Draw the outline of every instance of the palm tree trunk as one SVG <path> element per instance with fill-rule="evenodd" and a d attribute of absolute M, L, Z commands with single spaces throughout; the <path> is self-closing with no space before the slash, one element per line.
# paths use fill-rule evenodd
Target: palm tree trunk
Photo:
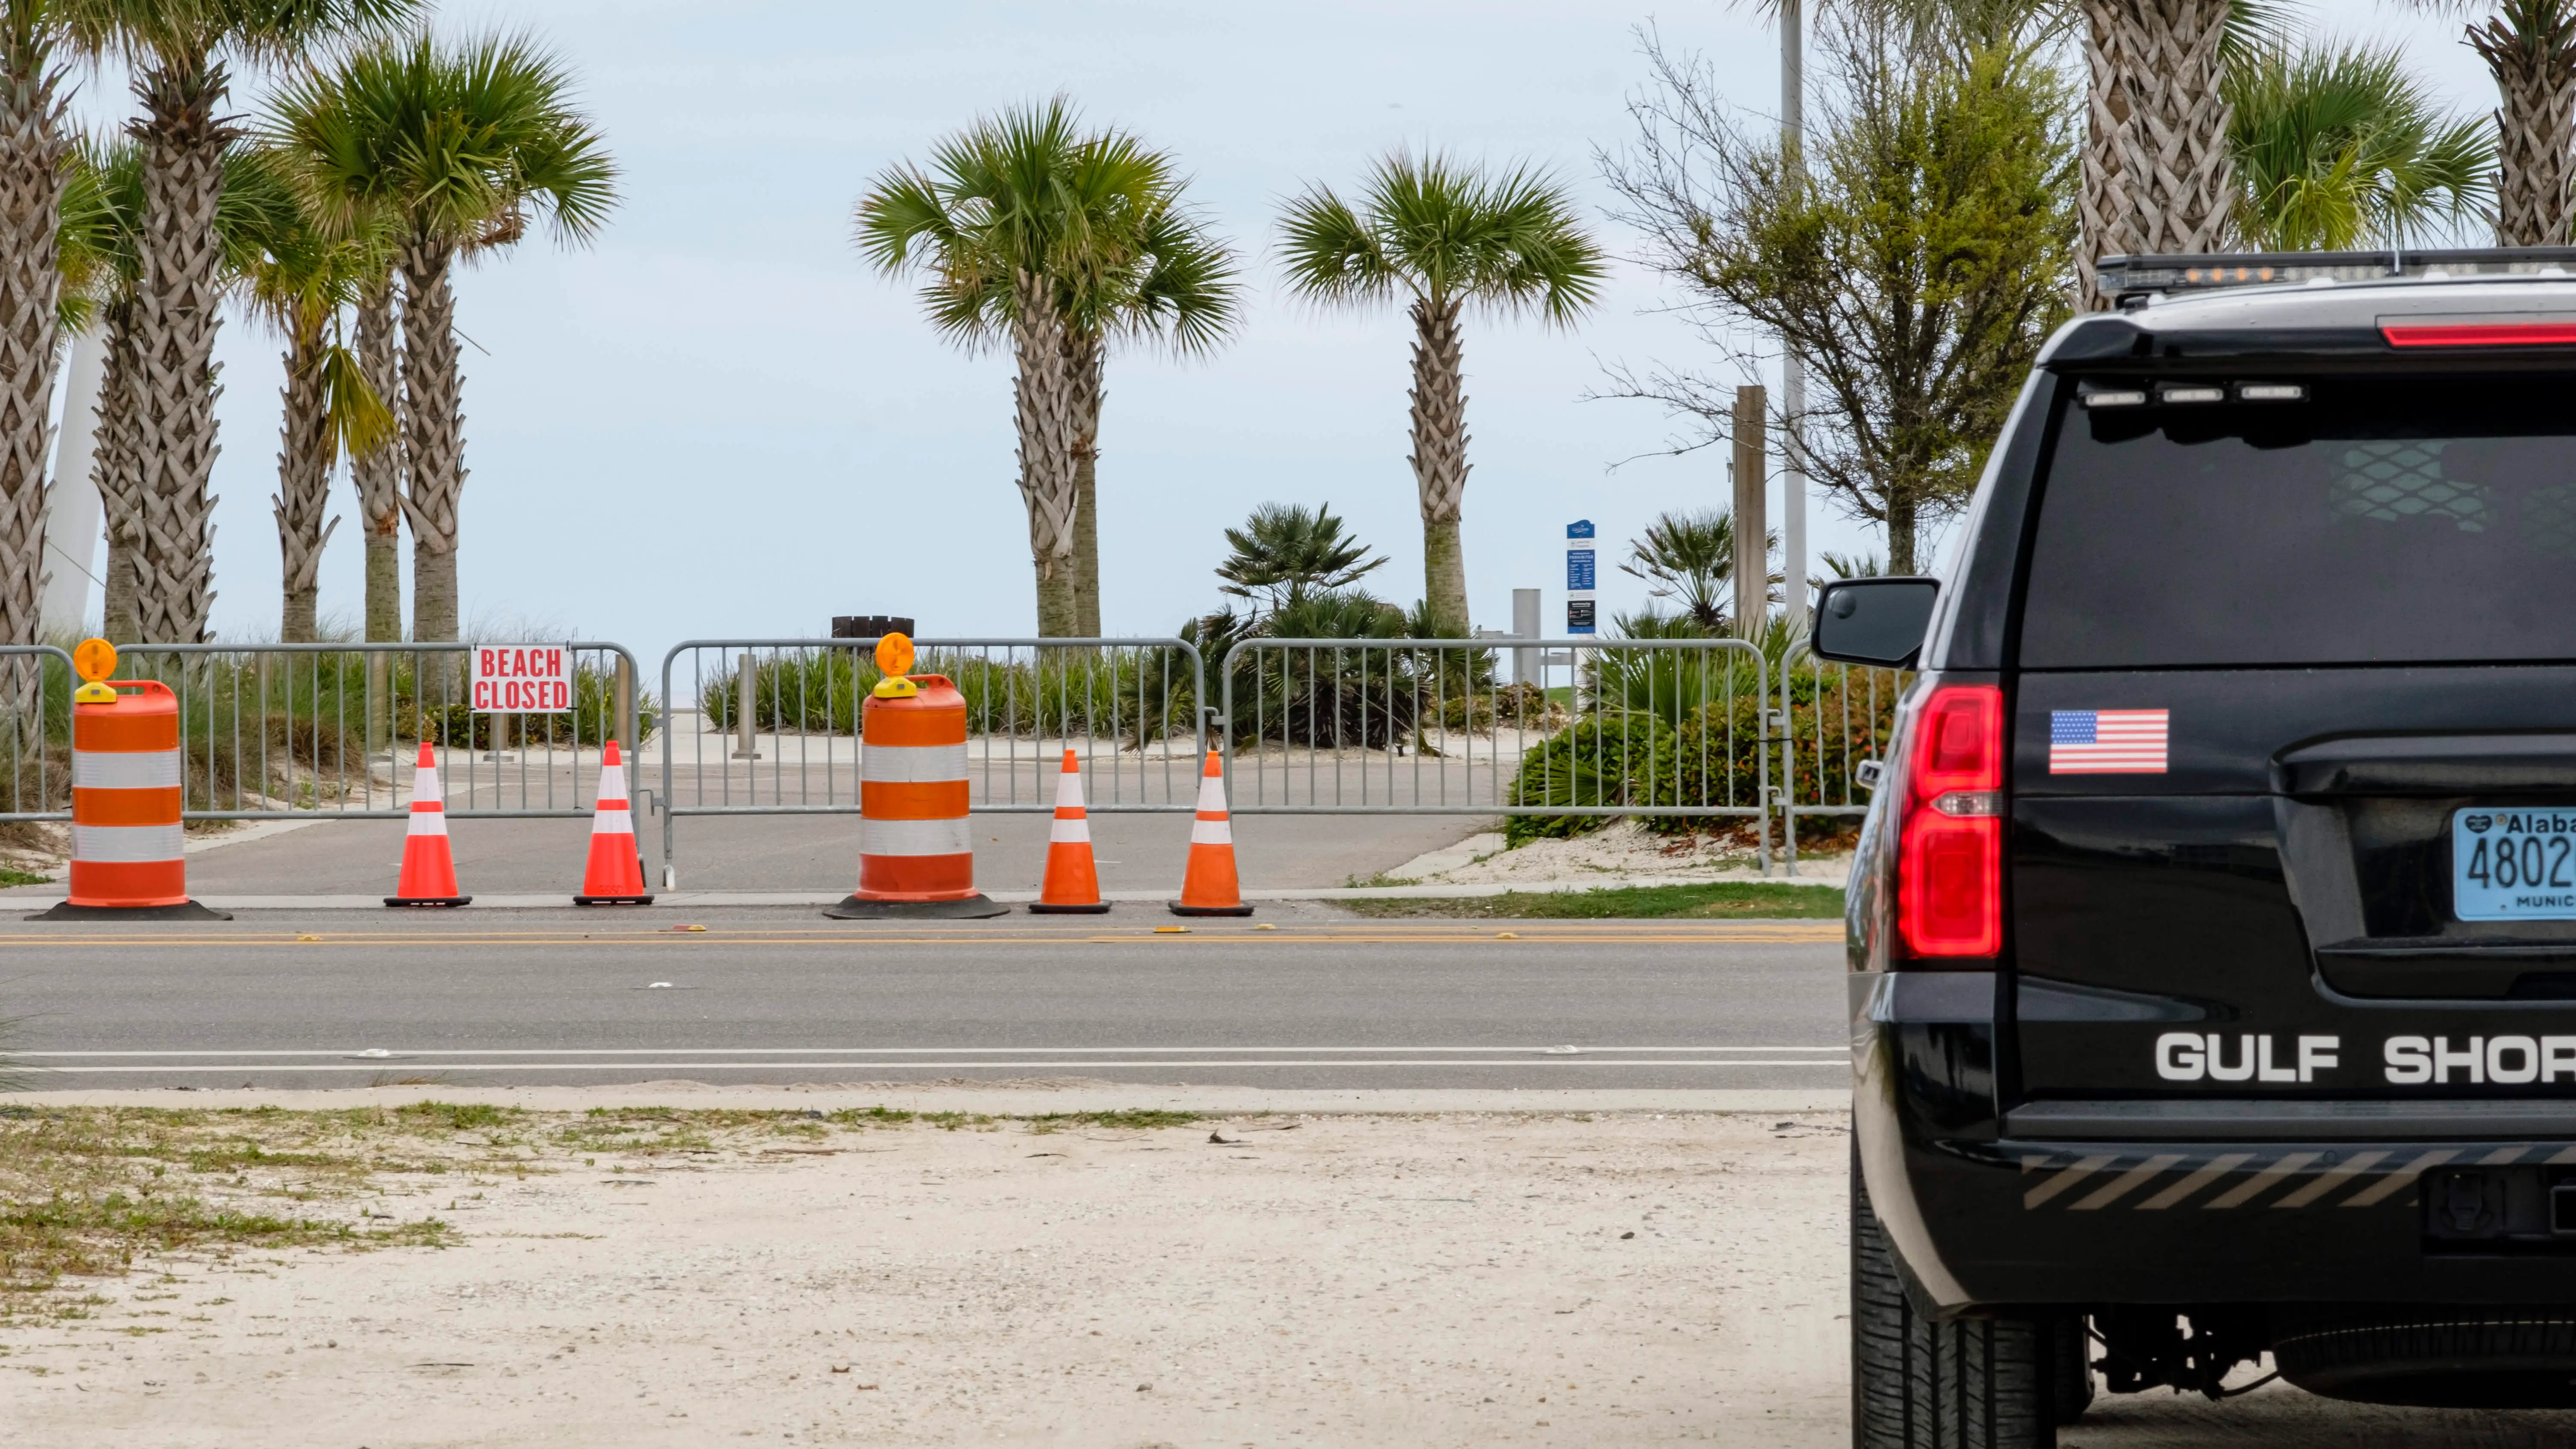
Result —
<path fill-rule="evenodd" d="M 129 644 L 141 641 L 137 604 L 137 562 L 141 546 L 141 477 L 135 423 L 138 396 L 131 300 L 121 299 L 108 303 L 102 323 L 106 330 L 107 346 L 92 470 L 102 500 L 107 549 L 102 626 L 106 637 L 114 643 Z"/>
<path fill-rule="evenodd" d="M 1075 636 L 1078 624 L 1073 557 L 1073 528 L 1076 505 L 1073 454 L 1076 392 L 1067 358 L 1064 323 L 1041 279 L 1022 276 L 1017 285 L 1018 305 L 1012 328 L 1017 364 L 1014 388 L 1020 487 L 1028 514 L 1040 637 Z"/>
<path fill-rule="evenodd" d="M 58 217 L 67 176 L 63 162 L 70 146 L 60 124 L 65 104 L 59 89 L 61 77 L 38 33 L 14 23 L 0 48 L 0 644 L 40 643 L 50 405 L 56 373 L 59 335 Z M 24 681 L 12 678 L 13 705 Z"/>
<path fill-rule="evenodd" d="M 215 338 L 220 322 L 221 249 L 215 226 L 225 147 L 234 132 L 214 115 L 228 88 L 224 67 L 199 57 L 154 64 L 136 84 L 146 112 L 134 124 L 144 148 L 141 271 L 134 301 L 137 454 L 141 469 L 141 545 L 137 562 L 137 605 L 141 637 L 150 642 L 203 643 L 213 596 L 211 472 L 217 453 Z"/>
<path fill-rule="evenodd" d="M 321 365 L 322 337 L 318 329 L 311 337 L 296 337 L 287 349 L 282 394 L 284 418 L 279 462 L 280 490 L 272 499 L 280 539 L 283 589 L 280 639 L 288 644 L 318 640 L 318 572 L 324 546 L 338 519 L 323 520 L 329 497 L 331 440 Z"/>
<path fill-rule="evenodd" d="M 2503 0 L 2496 17 L 2468 29 L 2467 41 L 2490 66 L 2502 101 L 2495 115 L 2499 136 L 2496 233 L 2499 246 L 2564 246 L 2571 241 L 2571 167 L 2576 165 L 2576 5 L 2566 0 Z"/>
<path fill-rule="evenodd" d="M 1100 568 L 1096 489 L 1099 427 L 1103 400 L 1104 349 L 1101 338 L 1077 334 L 1070 349 L 1069 365 L 1075 390 L 1074 421 L 1077 432 L 1073 447 L 1076 506 L 1073 525 L 1073 556 L 1076 615 L 1074 633 L 1086 637 L 1101 637 Z"/>
<path fill-rule="evenodd" d="M 2088 127 L 2081 204 L 2083 236 L 2078 255 L 2080 284 L 2087 306 L 2108 307 L 2114 299 L 2101 295 L 2096 280 L 2100 259 L 2117 254 L 2207 252 L 2230 240 L 2232 161 L 2225 142 L 2230 108 L 2222 96 L 2223 42 L 2230 0 L 2082 0 L 2088 70 Z"/>
<path fill-rule="evenodd" d="M 365 558 L 364 634 L 368 641 L 397 642 L 403 638 L 399 531 L 402 514 L 404 427 L 397 348 L 393 277 L 389 275 L 362 295 L 358 309 L 356 351 L 359 367 L 369 385 L 396 416 L 396 429 L 380 448 L 351 458 L 351 479 L 357 495 Z"/>
<path fill-rule="evenodd" d="M 402 379 L 408 491 L 402 496 L 402 510 L 412 526 L 415 642 L 451 642 L 459 638 L 456 561 L 459 495 L 467 474 L 462 464 L 460 377 L 449 272 L 454 250 L 447 244 L 415 241 L 403 253 Z"/>
<path fill-rule="evenodd" d="M 1468 471 L 1459 305 L 1453 298 L 1436 302 L 1417 299 L 1410 311 L 1418 331 L 1413 351 L 1410 462 L 1416 475 L 1424 532 L 1425 599 L 1441 634 L 1463 638 L 1470 624 L 1459 526 Z"/>

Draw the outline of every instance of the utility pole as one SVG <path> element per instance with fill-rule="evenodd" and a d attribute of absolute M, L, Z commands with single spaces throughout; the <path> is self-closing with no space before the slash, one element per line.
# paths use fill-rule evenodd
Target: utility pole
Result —
<path fill-rule="evenodd" d="M 1804 363 L 1794 349 L 1784 346 L 1782 369 L 1782 538 L 1784 558 L 1784 599 L 1786 618 L 1792 638 L 1803 635 L 1807 627 L 1807 479 L 1803 467 L 1803 415 L 1805 407 Z M 1790 176 L 1803 177 L 1803 0 L 1777 0 L 1781 40 L 1781 107 L 1784 159 Z"/>
<path fill-rule="evenodd" d="M 1765 511 L 1768 455 L 1765 440 L 1766 407 L 1764 387 L 1758 385 L 1738 386 L 1733 419 L 1733 449 L 1734 607 L 1736 631 L 1740 637 L 1760 641 L 1767 623 L 1768 561 Z"/>

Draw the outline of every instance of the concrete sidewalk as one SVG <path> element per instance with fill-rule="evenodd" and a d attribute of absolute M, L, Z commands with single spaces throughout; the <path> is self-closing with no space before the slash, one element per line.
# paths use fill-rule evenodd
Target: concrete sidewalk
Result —
<path fill-rule="evenodd" d="M 404 820 L 322 820 L 257 824 L 193 842 L 187 861 L 191 892 L 205 899 L 351 897 L 380 902 L 395 886 L 406 826 Z M 677 826 L 675 864 L 682 891 L 752 894 L 784 904 L 839 900 L 856 886 L 859 822 L 856 815 L 685 817 Z M 1487 819 L 1451 816 L 1371 817 L 1237 817 L 1234 826 L 1241 875 L 1249 893 L 1337 888 L 1369 879 L 1491 826 Z M 587 819 L 459 819 L 450 826 L 461 886 L 481 902 L 529 896 L 535 904 L 560 905 L 580 884 L 591 832 Z M 1112 899 L 1162 900 L 1177 894 L 1187 858 L 1189 814 L 1093 814 L 1090 822 L 1102 886 Z M 974 816 L 978 882 L 999 898 L 1013 892 L 1032 900 L 1044 868 L 1049 814 Z M 40 904 L 65 892 L 59 883 L 0 890 L 0 899 Z M 640 823 L 649 873 L 660 848 L 660 822 Z"/>

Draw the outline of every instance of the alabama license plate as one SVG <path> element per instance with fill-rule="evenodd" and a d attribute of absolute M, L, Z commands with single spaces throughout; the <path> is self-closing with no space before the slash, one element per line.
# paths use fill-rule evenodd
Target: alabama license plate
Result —
<path fill-rule="evenodd" d="M 2576 920 L 2576 810 L 2472 807 L 2453 814 L 2454 914 L 2460 920 Z"/>

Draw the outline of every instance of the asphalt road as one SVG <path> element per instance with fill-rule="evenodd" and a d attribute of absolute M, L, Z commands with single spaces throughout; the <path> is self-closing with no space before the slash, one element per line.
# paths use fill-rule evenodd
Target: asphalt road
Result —
<path fill-rule="evenodd" d="M 0 925 L 0 1016 L 17 1018 L 8 1046 L 39 1087 L 322 1087 L 431 1079 L 467 1085 L 626 1083 L 678 1079 L 744 1083 L 1058 1078 L 1283 1087 L 1827 1088 L 1846 1080 L 1838 922 L 1361 922 L 1302 905 L 1248 921 L 1197 921 L 1182 935 L 1163 911 L 1125 908 L 1108 917 L 927 924 L 831 923 L 808 911 L 740 910 L 678 922 L 668 912 L 263 913 L 207 925 Z"/>

